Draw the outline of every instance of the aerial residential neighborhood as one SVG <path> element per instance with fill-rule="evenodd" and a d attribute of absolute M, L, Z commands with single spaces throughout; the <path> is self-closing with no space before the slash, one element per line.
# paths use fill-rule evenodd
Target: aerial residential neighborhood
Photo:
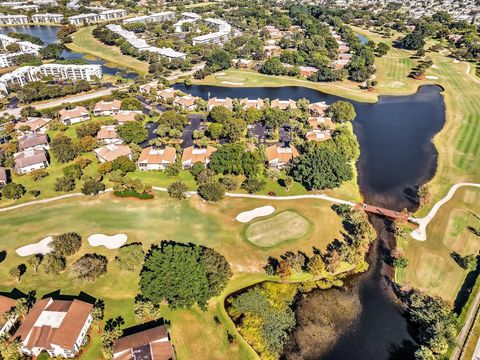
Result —
<path fill-rule="evenodd" d="M 0 359 L 53 359 L 182 360 L 379 359 L 451 360 L 480 359 L 480 101 L 480 5 L 473 0 L 345 1 L 150 1 L 31 0 L 0 2 Z"/>

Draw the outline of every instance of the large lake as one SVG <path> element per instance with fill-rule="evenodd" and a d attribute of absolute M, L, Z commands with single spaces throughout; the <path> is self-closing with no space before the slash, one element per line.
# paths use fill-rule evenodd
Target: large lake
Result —
<path fill-rule="evenodd" d="M 21 25 L 15 26 L 0 27 L 0 34 L 8 35 L 8 33 L 12 32 L 25 33 L 40 38 L 46 45 L 58 42 L 57 38 L 57 34 L 60 29 L 59 26 L 28 25 L 27 25 Z M 101 59 L 86 57 L 84 54 L 65 49 L 60 56 L 65 59 L 79 59 L 89 64 L 93 64 L 102 65 L 103 73 L 111 75 L 121 75 L 127 78 L 135 78 L 137 74 L 126 69 L 112 65 Z"/>
<path fill-rule="evenodd" d="M 445 121 L 445 108 L 440 86 L 424 86 L 415 94 L 407 96 L 382 96 L 376 104 L 352 102 L 358 115 L 354 123 L 354 130 L 359 140 L 361 153 L 357 166 L 359 174 L 359 185 L 367 203 L 399 210 L 403 208 L 414 209 L 417 205 L 415 195 L 417 187 L 431 178 L 436 168 L 437 153 L 431 140 L 435 134 L 441 130 Z M 372 218 L 373 223 L 379 234 L 377 241 L 369 254 L 370 271 L 355 278 L 352 285 L 360 300 L 360 313 L 353 327 L 345 330 L 344 334 L 333 348 L 321 359 L 357 359 L 364 360 L 406 359 L 413 358 L 415 342 L 410 333 L 403 309 L 395 300 L 385 279 L 384 246 L 393 240 L 382 219 Z M 330 104 L 342 98 L 301 87 L 261 88 L 231 88 L 177 84 L 175 88 L 206 99 L 210 97 L 293 99 L 308 98 L 311 102 L 324 101 Z M 316 296 L 314 292 L 307 296 Z"/>

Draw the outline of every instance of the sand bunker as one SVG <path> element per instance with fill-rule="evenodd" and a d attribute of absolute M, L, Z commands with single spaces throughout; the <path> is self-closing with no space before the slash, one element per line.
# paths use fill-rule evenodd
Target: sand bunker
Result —
<path fill-rule="evenodd" d="M 235 85 L 242 86 L 245 84 L 242 82 L 237 82 L 225 81 L 220 82 L 223 84 L 230 85 Z"/>
<path fill-rule="evenodd" d="M 102 234 L 94 234 L 88 237 L 88 241 L 90 245 L 95 247 L 98 246 L 104 246 L 109 249 L 115 249 L 119 248 L 126 243 L 127 239 L 128 239 L 127 235 L 123 234 L 118 234 L 110 236 Z"/>
<path fill-rule="evenodd" d="M 436 76 L 426 76 L 426 79 L 432 80 L 436 80 L 440 78 Z"/>
<path fill-rule="evenodd" d="M 273 214 L 275 210 L 275 208 L 271 206 L 263 206 L 249 211 L 243 212 L 237 215 L 236 220 L 243 223 L 247 223 L 256 218 L 259 217 L 267 216 Z"/>
<path fill-rule="evenodd" d="M 27 245 L 19 248 L 15 252 L 20 256 L 24 257 L 33 255 L 37 254 L 41 254 L 44 255 L 52 251 L 53 250 L 49 247 L 49 243 L 53 240 L 53 236 L 49 236 L 36 243 Z"/>

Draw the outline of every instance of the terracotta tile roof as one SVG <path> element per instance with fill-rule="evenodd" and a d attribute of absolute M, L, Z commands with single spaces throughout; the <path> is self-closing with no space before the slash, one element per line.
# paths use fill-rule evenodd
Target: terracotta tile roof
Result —
<path fill-rule="evenodd" d="M 153 356 L 153 360 L 167 360 L 174 359 L 174 357 L 172 345 L 170 342 L 155 342 L 150 344 L 152 356 Z"/>
<path fill-rule="evenodd" d="M 185 95 L 187 96 L 177 97 L 175 98 L 174 103 L 180 106 L 185 107 L 189 107 L 195 105 L 195 103 L 196 99 L 198 98 L 190 95 Z"/>
<path fill-rule="evenodd" d="M 5 323 L 4 314 L 11 310 L 16 304 L 16 300 L 10 298 L 2 295 L 0 295 L 0 329 Z M 0 168 L 0 170 L 3 169 L 5 168 Z M 1 181 L 1 177 L 0 175 L 0 179 Z"/>
<path fill-rule="evenodd" d="M 114 354 L 122 352 L 126 350 L 130 350 L 144 346 L 157 341 L 167 339 L 166 343 L 170 345 L 169 347 L 171 348 L 171 344 L 169 343 L 166 329 L 164 325 L 160 325 L 150 329 L 142 331 L 127 336 L 123 336 L 114 342 L 113 349 Z"/>
<path fill-rule="evenodd" d="M 271 101 L 270 106 L 273 108 L 278 108 L 284 110 L 291 108 L 289 109 L 296 109 L 297 107 L 296 103 L 295 101 L 290 99 L 288 100 L 282 100 L 276 99 Z"/>
<path fill-rule="evenodd" d="M 258 109 L 263 108 L 265 104 L 263 99 L 257 98 L 259 99 L 250 99 L 246 98 L 240 100 L 240 104 L 244 106 L 242 107 L 245 109 L 253 107 Z"/>
<path fill-rule="evenodd" d="M 205 164 L 209 159 L 211 156 L 217 149 L 211 146 L 207 146 L 206 148 L 200 148 L 192 146 L 191 146 L 184 149 L 182 155 L 182 163 L 190 161 L 192 165 L 197 162 L 201 162 Z"/>
<path fill-rule="evenodd" d="M 170 163 L 174 163 L 176 156 L 176 152 L 175 148 L 166 146 L 164 149 L 156 149 L 152 147 L 148 147 L 142 150 L 138 160 L 139 163 L 154 164 Z"/>
<path fill-rule="evenodd" d="M 290 161 L 295 157 L 299 155 L 298 150 L 293 146 L 287 148 L 276 145 L 273 145 L 266 148 L 266 155 L 267 159 L 269 162 L 277 160 L 282 163 L 286 163 Z"/>
<path fill-rule="evenodd" d="M 63 109 L 59 111 L 60 119 L 63 121 L 73 118 L 81 117 L 82 116 L 89 115 L 89 113 L 84 106 L 78 106 L 70 110 L 64 109 Z"/>
<path fill-rule="evenodd" d="M 5 182 L 7 181 L 7 176 L 6 169 L 4 167 L 0 167 L 0 181 Z M 1 309 L 1 305 L 0 303 L 0 307 Z"/>
<path fill-rule="evenodd" d="M 65 349 L 72 349 L 91 313 L 93 305 L 76 299 L 72 301 L 53 300 L 51 297 L 37 301 L 13 336 L 18 338 L 23 342 L 29 338 L 25 346 L 30 349 L 35 347 L 50 349 L 53 344 Z"/>
<path fill-rule="evenodd" d="M 208 108 L 212 108 L 216 106 L 223 106 L 229 109 L 232 109 L 233 107 L 233 99 L 226 97 L 228 98 L 219 98 L 215 97 L 209 99 L 207 105 Z"/>
<path fill-rule="evenodd" d="M 15 169 L 18 169 L 47 161 L 46 155 L 44 150 L 38 150 L 30 149 L 14 154 Z"/>
<path fill-rule="evenodd" d="M 29 134 L 18 138 L 18 142 L 19 150 L 22 151 L 29 148 L 42 145 L 48 145 L 48 139 L 46 135 L 44 134 Z"/>
<path fill-rule="evenodd" d="M 314 141 L 323 141 L 327 140 L 331 138 L 331 134 L 330 131 L 315 130 L 311 130 L 306 133 L 306 136 L 307 140 Z"/>
<path fill-rule="evenodd" d="M 101 126 L 101 128 L 99 132 L 97 134 L 97 139 L 100 140 L 114 139 L 118 138 L 118 134 L 115 125 L 108 125 L 106 126 Z"/>
<path fill-rule="evenodd" d="M 315 103 L 310 103 L 308 107 L 309 111 L 318 115 L 323 115 L 328 108 L 329 106 L 324 102 L 317 102 Z"/>
<path fill-rule="evenodd" d="M 122 123 L 130 121 L 135 121 L 135 116 L 142 113 L 141 111 L 125 110 L 121 110 L 116 114 L 112 117 L 119 123 Z"/>
<path fill-rule="evenodd" d="M 128 156 L 132 154 L 131 150 L 127 145 L 123 145 L 119 144 L 118 145 L 112 144 L 95 149 L 94 151 L 98 157 L 108 162 L 108 161 L 112 161 L 116 159 L 121 156 Z"/>
<path fill-rule="evenodd" d="M 121 101 L 116 99 L 115 99 L 111 101 L 101 101 L 97 102 L 94 108 L 94 112 L 112 111 L 111 112 L 120 110 L 121 105 Z"/>
<path fill-rule="evenodd" d="M 170 88 L 166 88 L 168 89 L 161 90 L 157 92 L 157 96 L 161 98 L 166 100 L 167 99 L 174 98 L 177 93 L 177 90 Z"/>
<path fill-rule="evenodd" d="M 34 132 L 40 129 L 48 124 L 52 119 L 48 118 L 38 117 L 30 117 L 26 119 L 28 120 L 26 121 L 18 122 L 15 126 L 15 130 L 19 130 L 21 127 L 26 126 L 30 127 L 30 131 Z"/>
<path fill-rule="evenodd" d="M 309 117 L 308 120 L 310 126 L 314 129 L 320 128 L 322 126 L 326 128 L 333 129 L 335 126 L 331 118 L 323 117 Z"/>

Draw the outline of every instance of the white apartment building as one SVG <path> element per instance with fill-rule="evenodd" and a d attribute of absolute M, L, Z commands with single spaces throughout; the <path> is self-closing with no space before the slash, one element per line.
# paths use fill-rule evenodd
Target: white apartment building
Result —
<path fill-rule="evenodd" d="M 19 56 L 25 54 L 33 54 L 37 55 L 39 50 L 43 47 L 27 41 L 21 41 L 18 39 L 10 37 L 9 36 L 0 34 L 0 43 L 2 48 L 5 49 L 9 45 L 14 43 L 19 45 L 21 51 L 10 53 L 8 52 L 0 53 L 0 68 L 10 67 L 15 65 L 15 59 Z"/>
<path fill-rule="evenodd" d="M 218 26 L 218 31 L 203 35 L 192 38 L 193 45 L 209 43 L 217 44 L 221 44 L 228 39 L 232 30 L 231 25 L 224 21 L 220 19 L 208 18 L 204 21 L 213 26 Z"/>
<path fill-rule="evenodd" d="M 47 13 L 43 14 L 36 14 L 31 17 L 33 23 L 61 23 L 64 17 L 62 14 L 58 14 Z"/>
<path fill-rule="evenodd" d="M 84 24 L 89 24 L 109 20 L 121 18 L 126 16 L 127 14 L 126 10 L 122 9 L 116 10 L 109 10 L 103 11 L 99 13 L 92 13 L 82 14 L 74 16 L 69 17 L 68 20 L 71 24 L 75 25 L 80 26 Z"/>
<path fill-rule="evenodd" d="M 123 20 L 123 23 L 127 24 L 132 23 L 138 22 L 142 23 L 157 22 L 163 22 L 174 19 L 175 17 L 175 13 L 171 11 L 165 11 L 167 12 L 152 13 L 154 14 L 145 15 L 127 19 Z"/>
<path fill-rule="evenodd" d="M 185 18 L 178 21 L 173 25 L 175 28 L 175 32 L 179 33 L 183 31 L 183 24 L 188 23 L 193 23 L 202 18 L 201 17 L 201 16 L 195 13 L 187 12 L 183 12 L 181 15 Z"/>
<path fill-rule="evenodd" d="M 105 26 L 111 31 L 117 34 L 125 39 L 128 43 L 134 47 L 139 51 L 145 51 L 158 54 L 158 55 L 166 57 L 170 59 L 178 58 L 182 59 L 186 59 L 186 54 L 181 52 L 176 51 L 171 48 L 161 48 L 149 45 L 145 40 L 138 37 L 134 32 L 125 30 L 119 25 L 110 24 Z"/>
<path fill-rule="evenodd" d="M 27 16 L 25 15 L 16 15 L 0 14 L 0 25 L 12 25 L 27 24 L 29 21 Z"/>
<path fill-rule="evenodd" d="M 63 79 L 67 79 L 75 81 L 82 80 L 92 81 L 96 78 L 102 78 L 102 72 L 101 65 L 87 65 L 65 64 L 52 64 L 45 64 L 36 67 L 30 66 L 21 67 L 11 72 L 0 76 L 0 91 L 8 93 L 8 89 L 11 85 L 16 84 L 23 86 L 28 82 L 41 80 L 44 76 L 53 76 L 53 78 L 58 80 Z"/>

